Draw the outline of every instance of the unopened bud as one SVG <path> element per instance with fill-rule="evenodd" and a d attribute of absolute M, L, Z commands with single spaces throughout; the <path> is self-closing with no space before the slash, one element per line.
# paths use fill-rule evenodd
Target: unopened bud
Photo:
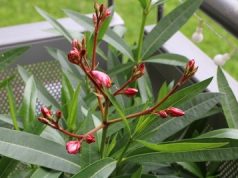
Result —
<path fill-rule="evenodd" d="M 111 15 L 111 13 L 110 9 L 106 9 L 105 12 L 105 17 L 107 17 Z"/>
<path fill-rule="evenodd" d="M 94 6 L 95 12 L 98 17 L 100 6 L 96 1 L 94 4 Z"/>
<path fill-rule="evenodd" d="M 77 154 L 80 150 L 81 146 L 80 141 L 70 141 L 66 143 L 66 149 L 69 154 Z"/>
<path fill-rule="evenodd" d="M 105 8 L 104 4 L 101 4 L 99 8 L 100 15 L 101 14 L 103 13 Z"/>
<path fill-rule="evenodd" d="M 143 74 L 144 76 L 145 70 L 145 64 L 143 63 L 136 65 L 133 70 L 132 76 L 132 80 L 136 80 L 142 76 Z"/>
<path fill-rule="evenodd" d="M 193 59 L 188 61 L 186 66 L 184 75 L 187 77 L 189 77 L 193 76 L 196 72 L 198 68 L 199 67 L 195 66 L 195 60 Z"/>
<path fill-rule="evenodd" d="M 128 88 L 124 90 L 123 93 L 124 94 L 128 96 L 133 96 L 137 94 L 138 92 L 139 91 L 135 88 Z"/>
<path fill-rule="evenodd" d="M 167 115 L 166 111 L 162 110 L 158 112 L 155 113 L 158 115 L 162 118 L 167 118 L 168 117 L 168 113 Z"/>
<path fill-rule="evenodd" d="M 51 110 L 44 106 L 41 107 L 41 112 L 44 118 L 51 118 L 52 117 L 52 113 Z"/>
<path fill-rule="evenodd" d="M 71 63 L 79 65 L 77 64 L 80 64 L 80 51 L 79 53 L 78 49 L 74 48 L 68 53 L 68 59 Z"/>
<path fill-rule="evenodd" d="M 186 113 L 184 111 L 178 108 L 172 107 L 169 108 L 165 110 L 167 114 L 173 117 L 179 117 L 184 115 Z"/>
<path fill-rule="evenodd" d="M 100 71 L 94 70 L 92 71 L 91 72 L 91 73 L 96 82 L 99 86 L 103 86 L 109 88 L 111 87 L 111 84 L 112 82 L 110 78 L 107 74 Z"/>
<path fill-rule="evenodd" d="M 93 14 L 93 19 L 92 17 L 94 25 L 98 24 L 97 23 L 97 18 L 95 14 Z"/>
<path fill-rule="evenodd" d="M 59 110 L 57 110 L 55 114 L 56 118 L 59 119 L 62 117 L 62 112 Z"/>
<path fill-rule="evenodd" d="M 72 42 L 72 49 L 76 48 L 77 49 L 80 51 L 82 47 L 80 43 L 77 39 L 74 39 Z"/>
<path fill-rule="evenodd" d="M 90 144 L 96 141 L 94 136 L 92 134 L 88 134 L 90 135 L 87 135 L 86 139 L 85 139 L 88 144 Z"/>

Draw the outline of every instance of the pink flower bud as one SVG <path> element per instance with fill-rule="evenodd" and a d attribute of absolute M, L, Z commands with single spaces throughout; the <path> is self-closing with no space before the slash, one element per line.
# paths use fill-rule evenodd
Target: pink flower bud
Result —
<path fill-rule="evenodd" d="M 57 110 L 55 114 L 56 118 L 59 119 L 62 117 L 62 112 L 59 110 Z"/>
<path fill-rule="evenodd" d="M 66 143 L 66 149 L 69 154 L 77 154 L 80 150 L 81 145 L 79 141 L 70 141 Z"/>
<path fill-rule="evenodd" d="M 41 112 L 45 119 L 46 118 L 51 118 L 52 114 L 51 109 L 50 111 L 47 107 L 43 106 L 41 108 Z"/>
<path fill-rule="evenodd" d="M 110 9 L 106 9 L 105 13 L 105 17 L 107 17 L 111 15 L 111 13 Z"/>
<path fill-rule="evenodd" d="M 80 62 L 80 51 L 79 53 L 78 49 L 74 48 L 68 53 L 68 59 L 71 63 L 76 64 L 78 65 Z"/>
<path fill-rule="evenodd" d="M 168 117 L 168 113 L 167 115 L 166 111 L 162 110 L 156 113 L 162 118 L 167 118 Z"/>
<path fill-rule="evenodd" d="M 194 75 L 198 68 L 199 67 L 195 66 L 195 61 L 196 60 L 193 59 L 189 60 L 187 64 L 185 69 L 185 73 L 184 73 L 186 78 L 188 78 Z"/>
<path fill-rule="evenodd" d="M 96 82 L 99 86 L 103 86 L 109 88 L 111 87 L 111 84 L 112 82 L 110 78 L 107 74 L 100 71 L 94 70 L 92 71 L 91 72 L 91 73 Z"/>
<path fill-rule="evenodd" d="M 145 69 L 145 65 L 146 64 L 142 63 L 138 65 L 138 69 L 142 75 L 143 73 L 144 75 Z"/>
<path fill-rule="evenodd" d="M 81 45 L 79 41 L 76 39 L 75 38 L 72 42 L 72 49 L 76 48 L 76 49 L 80 50 L 81 49 Z"/>
<path fill-rule="evenodd" d="M 182 110 L 174 107 L 171 107 L 165 110 L 167 114 L 173 117 L 179 117 L 184 115 L 186 113 Z"/>
<path fill-rule="evenodd" d="M 88 136 L 87 134 L 86 141 L 88 144 L 92 143 L 96 141 L 94 136 L 91 134 L 89 134 Z"/>
<path fill-rule="evenodd" d="M 133 96 L 137 94 L 138 92 L 139 91 L 135 88 L 128 88 L 124 90 L 123 93 L 124 94 L 128 96 Z"/>

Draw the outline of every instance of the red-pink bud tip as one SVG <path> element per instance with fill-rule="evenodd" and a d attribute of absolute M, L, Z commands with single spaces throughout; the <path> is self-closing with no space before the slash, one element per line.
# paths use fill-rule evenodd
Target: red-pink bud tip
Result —
<path fill-rule="evenodd" d="M 69 154 L 77 154 L 80 150 L 81 145 L 79 141 L 70 141 L 66 143 L 66 149 Z"/>
<path fill-rule="evenodd" d="M 71 63 L 76 64 L 78 65 L 80 62 L 80 53 L 77 48 L 73 48 L 68 54 L 68 59 Z"/>
<path fill-rule="evenodd" d="M 166 111 L 162 110 L 156 113 L 162 118 L 167 118 L 168 117 L 168 113 L 167 115 Z"/>
<path fill-rule="evenodd" d="M 44 118 L 49 118 L 53 115 L 52 114 L 51 110 L 44 106 L 41 107 L 41 112 Z"/>
<path fill-rule="evenodd" d="M 91 72 L 91 73 L 96 82 L 99 86 L 103 86 L 107 88 L 110 88 L 112 83 L 111 79 L 110 78 L 107 74 L 100 71 L 94 70 L 92 71 Z"/>
<path fill-rule="evenodd" d="M 86 139 L 85 139 L 88 144 L 90 144 L 96 141 L 94 136 L 91 134 L 90 134 L 86 136 Z"/>
<path fill-rule="evenodd" d="M 128 96 L 133 96 L 137 94 L 138 92 L 139 91 L 135 88 L 128 88 L 124 90 L 123 93 L 124 94 Z"/>
<path fill-rule="evenodd" d="M 111 15 L 111 13 L 110 9 L 106 9 L 105 14 L 106 18 L 107 17 Z"/>
<path fill-rule="evenodd" d="M 55 114 L 56 118 L 60 119 L 62 116 L 62 112 L 59 110 L 57 110 Z"/>
<path fill-rule="evenodd" d="M 182 110 L 178 108 L 172 107 L 169 108 L 165 110 L 167 114 L 173 117 L 179 117 L 185 115 L 185 112 Z"/>

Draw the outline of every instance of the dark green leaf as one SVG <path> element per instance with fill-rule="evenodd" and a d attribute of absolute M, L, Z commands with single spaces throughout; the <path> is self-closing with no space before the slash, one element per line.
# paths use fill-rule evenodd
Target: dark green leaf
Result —
<path fill-rule="evenodd" d="M 112 172 L 116 167 L 116 161 L 110 158 L 104 158 L 106 159 L 102 159 L 98 161 L 97 161 L 83 169 L 77 174 L 72 177 L 73 178 L 105 178 L 109 177 Z"/>
<path fill-rule="evenodd" d="M 143 53 L 142 58 L 146 58 L 152 54 L 163 45 L 163 43 L 167 41 L 170 37 L 180 29 L 180 27 L 184 25 L 187 21 L 193 14 L 203 1 L 204 0 L 196 0 L 192 1 L 188 0 L 187 1 L 178 7 L 165 17 L 160 20 L 160 21 L 153 29 L 145 38 L 143 46 Z"/>
<path fill-rule="evenodd" d="M 16 131 L 4 128 L 0 128 L 0 154 L 20 161 L 31 164 L 35 164 L 41 166 L 69 173 L 74 173 L 79 172 L 80 168 L 79 164 L 80 162 L 77 156 L 72 156 L 66 153 L 65 146 L 56 143 L 42 138 L 38 136 L 23 132 Z"/>
<path fill-rule="evenodd" d="M 2 178 L 6 178 L 10 175 L 11 175 L 14 170 L 15 170 L 17 165 L 18 165 L 19 161 L 6 157 L 2 157 L 0 160 L 0 177 Z"/>
<path fill-rule="evenodd" d="M 204 178 L 203 174 L 200 169 L 196 163 L 182 162 L 177 162 L 177 164 L 179 164 L 181 166 L 186 170 L 193 174 L 199 178 Z"/>
<path fill-rule="evenodd" d="M 175 54 L 161 54 L 153 56 L 152 57 L 143 61 L 143 62 L 148 63 L 156 63 L 169 65 L 180 66 L 185 66 L 188 60 L 185 56 L 183 56 Z"/>
<path fill-rule="evenodd" d="M 227 123 L 230 128 L 238 128 L 238 103 L 235 96 L 232 91 L 229 85 L 221 68 L 218 68 L 217 74 L 217 78 L 218 86 L 220 92 L 224 93 L 224 97 L 222 98 L 221 103 L 224 113 Z"/>

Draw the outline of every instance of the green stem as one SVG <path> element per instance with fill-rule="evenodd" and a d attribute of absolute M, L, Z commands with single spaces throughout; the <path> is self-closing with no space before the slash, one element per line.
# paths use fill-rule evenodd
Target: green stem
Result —
<path fill-rule="evenodd" d="M 144 29 L 148 13 L 145 12 L 145 9 L 142 14 L 142 21 L 140 30 L 138 42 L 137 53 L 137 61 L 139 64 L 142 60 L 141 57 L 142 49 L 143 41 L 144 33 Z"/>

